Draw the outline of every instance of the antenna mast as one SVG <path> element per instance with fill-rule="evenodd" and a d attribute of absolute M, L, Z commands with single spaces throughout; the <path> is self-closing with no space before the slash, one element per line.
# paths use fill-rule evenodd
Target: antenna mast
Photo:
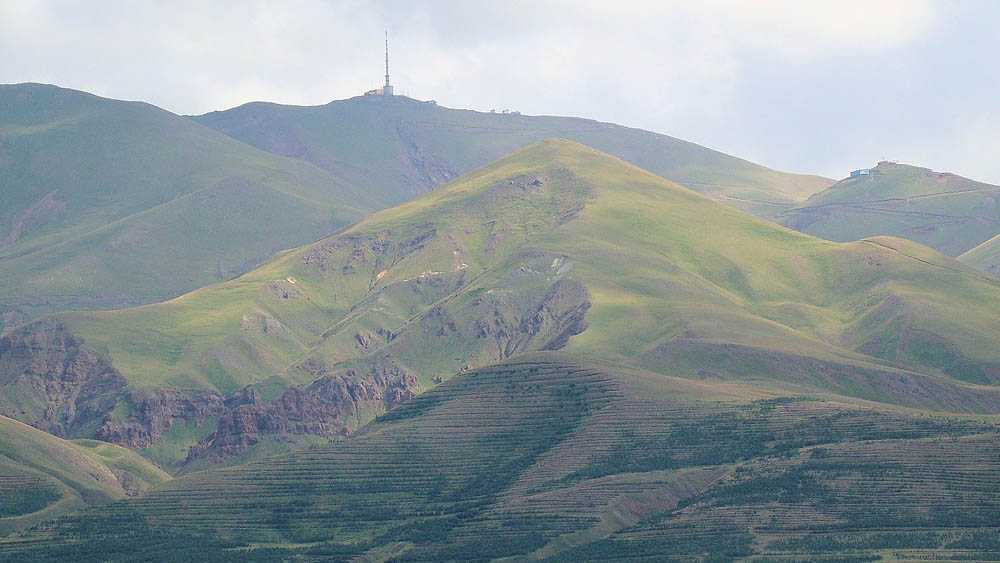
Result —
<path fill-rule="evenodd" d="M 389 52 L 388 45 L 387 30 L 385 30 L 385 71 L 386 69 L 385 78 L 385 89 L 391 89 L 390 81 L 389 68 Z"/>
<path fill-rule="evenodd" d="M 385 31 L 385 85 L 381 88 L 373 89 L 365 92 L 365 96 L 382 96 L 384 97 L 393 96 L 393 88 L 390 83 L 389 64 L 388 33 L 387 28 Z"/>

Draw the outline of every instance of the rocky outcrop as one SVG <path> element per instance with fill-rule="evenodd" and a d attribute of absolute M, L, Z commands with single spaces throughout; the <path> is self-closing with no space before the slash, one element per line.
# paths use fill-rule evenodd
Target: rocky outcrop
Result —
<path fill-rule="evenodd" d="M 53 190 L 37 201 L 33 203 L 22 213 L 13 217 L 8 234 L 0 242 L 0 246 L 6 246 L 15 243 L 26 233 L 39 228 L 46 223 L 56 218 L 66 208 L 66 203 L 56 198 L 57 190 Z"/>
<path fill-rule="evenodd" d="M 210 393 L 190 395 L 171 389 L 140 391 L 126 391 L 127 380 L 113 367 L 109 357 L 73 335 L 62 321 L 50 318 L 24 325 L 0 340 L 0 413 L 55 435 L 67 438 L 94 438 L 130 447 L 141 448 L 157 443 L 165 432 L 178 421 L 199 422 L 210 416 L 222 414 L 227 408 L 221 395 Z M 127 404 L 129 415 L 124 419 L 117 418 L 114 412 L 121 403 Z"/>
<path fill-rule="evenodd" d="M 289 388 L 276 400 L 266 403 L 260 403 L 250 387 L 240 392 L 242 398 L 231 402 L 233 406 L 220 418 L 216 432 L 189 449 L 187 462 L 197 459 L 219 460 L 242 453 L 268 436 L 295 435 L 305 434 L 330 437 L 340 434 L 347 434 L 356 429 L 374 414 L 380 414 L 415 396 L 418 390 L 417 378 L 399 365 L 389 356 L 380 356 L 366 361 L 365 369 L 349 369 L 322 376 L 307 386 Z"/>
<path fill-rule="evenodd" d="M 373 309 L 384 301 L 424 309 L 413 321 L 386 329 L 380 316 L 365 318 L 336 335 L 323 334 L 324 339 L 338 337 L 355 352 L 328 366 L 321 353 L 301 359 L 292 367 L 298 380 L 313 383 L 286 389 L 274 400 L 263 401 L 256 386 L 248 386 L 227 397 L 214 392 L 163 388 L 135 389 L 114 369 L 108 356 L 75 337 L 57 318 L 23 325 L 0 341 L 0 412 L 61 436 L 94 438 L 138 449 L 161 443 L 170 429 L 180 422 L 199 425 L 218 416 L 214 432 L 189 449 L 188 460 L 217 461 L 239 454 L 266 439 L 299 442 L 302 435 L 330 437 L 352 432 L 372 418 L 415 396 L 420 385 L 408 365 L 435 370 L 423 375 L 438 383 L 455 373 L 526 352 L 559 349 L 587 327 L 585 316 L 591 304 L 585 286 L 566 276 L 573 264 L 566 257 L 541 252 L 525 254 L 523 263 L 495 281 L 496 289 L 477 288 L 470 296 L 456 292 L 466 284 L 466 269 L 427 272 L 382 286 L 363 301 L 361 306 Z M 422 225 L 397 238 L 388 232 L 336 241 L 307 255 L 302 265 L 336 274 L 349 265 L 373 273 L 391 267 L 439 235 L 432 225 Z M 282 324 L 260 311 L 246 312 L 240 327 L 270 333 L 285 330 Z M 297 281 L 290 277 L 268 285 L 278 299 L 297 299 Z M 455 358 L 430 367 L 420 361 L 430 345 L 441 358 Z M 509 188 L 532 190 L 544 185 L 544 179 L 529 178 Z M 455 261 L 461 266 L 461 251 L 455 251 Z"/>
<path fill-rule="evenodd" d="M 101 440 L 134 448 L 142 448 L 158 443 L 163 434 L 178 422 L 203 422 L 206 418 L 224 413 L 226 406 L 223 397 L 214 393 L 203 393 L 190 396 L 169 388 L 152 391 L 138 391 L 128 393 L 126 399 L 129 403 L 131 412 L 128 418 L 120 421 L 108 416 L 97 430 L 95 437 Z"/>
<path fill-rule="evenodd" d="M 455 166 L 438 154 L 428 151 L 415 140 L 417 136 L 411 132 L 412 125 L 402 123 L 397 125 L 397 132 L 401 143 L 405 151 L 409 163 L 416 174 L 420 186 L 416 189 L 411 190 L 414 195 L 419 195 L 439 185 L 449 182 L 460 175 Z"/>
<path fill-rule="evenodd" d="M 342 276 L 369 275 L 368 290 L 373 289 L 388 271 L 409 255 L 423 248 L 426 243 L 437 236 L 437 228 L 432 224 L 428 223 L 415 226 L 410 233 L 399 234 L 388 231 L 375 234 L 341 236 L 312 246 L 309 252 L 305 253 L 300 262 L 303 267 L 328 275 L 339 272 Z"/>
<path fill-rule="evenodd" d="M 565 346 L 571 336 L 582 333 L 587 327 L 586 314 L 591 306 L 586 288 L 575 280 L 563 279 L 552 285 L 545 294 L 526 310 L 519 310 L 501 298 L 479 303 L 484 310 L 473 326 L 477 338 L 495 340 L 502 359 L 521 353 L 537 350 L 556 350 Z"/>
<path fill-rule="evenodd" d="M 7 310 L 0 314 L 0 336 L 5 336 L 9 333 L 16 327 L 21 324 L 28 322 L 30 319 L 24 312 L 16 309 Z"/>
<path fill-rule="evenodd" d="M 591 306 L 588 292 L 582 284 L 567 280 L 561 280 L 555 284 L 529 312 L 522 319 L 519 332 L 512 340 L 508 348 L 508 356 L 520 351 L 535 350 L 557 350 L 566 346 L 570 337 L 584 332 L 587 328 L 586 315 Z"/>
<path fill-rule="evenodd" d="M 82 437 L 105 419 L 122 396 L 122 390 L 128 382 L 112 366 L 109 358 L 72 335 L 65 325 L 57 319 L 47 319 L 20 327 L 0 340 L 0 398 L 0 413 L 61 437 Z"/>

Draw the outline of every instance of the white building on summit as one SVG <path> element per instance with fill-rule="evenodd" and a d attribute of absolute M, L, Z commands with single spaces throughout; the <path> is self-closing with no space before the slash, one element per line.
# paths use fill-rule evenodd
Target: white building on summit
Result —
<path fill-rule="evenodd" d="M 367 96 L 393 96 L 393 88 L 390 83 L 389 66 L 389 57 L 387 33 L 386 30 L 385 47 L 385 83 L 383 87 L 367 91 L 364 95 Z"/>

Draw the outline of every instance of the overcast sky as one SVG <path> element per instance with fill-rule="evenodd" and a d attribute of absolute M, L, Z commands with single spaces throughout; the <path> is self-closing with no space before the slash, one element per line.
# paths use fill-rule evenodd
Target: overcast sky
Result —
<path fill-rule="evenodd" d="M 47 82 L 115 98 L 143 100 L 180 114 L 197 114 L 259 100 L 308 105 L 354 96 L 383 82 L 383 30 L 389 29 L 393 82 L 398 92 L 451 107 L 588 117 L 638 127 L 689 140 L 779 169 L 842 178 L 852 168 L 867 166 L 885 157 L 1000 184 L 1000 1 L 868 0 L 640 1 L 385 1 L 361 0 L 120 2 L 0 0 L 0 83 Z"/>

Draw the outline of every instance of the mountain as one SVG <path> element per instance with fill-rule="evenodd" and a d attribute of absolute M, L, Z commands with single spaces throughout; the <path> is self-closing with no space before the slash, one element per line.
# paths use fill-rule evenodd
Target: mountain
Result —
<path fill-rule="evenodd" d="M 868 174 L 842 180 L 825 190 L 813 195 L 802 205 L 782 212 L 777 220 L 787 226 L 825 239 L 844 242 L 877 235 L 891 235 L 919 242 L 951 256 L 958 256 L 1000 232 L 1000 187 L 971 180 L 949 173 L 939 173 L 928 169 L 883 161 Z"/>
<path fill-rule="evenodd" d="M 535 140 L 563 133 L 599 145 L 660 173 L 679 177 L 691 186 L 753 210 L 787 207 L 830 184 L 822 178 L 782 173 L 666 136 L 581 119 L 533 117 L 452 110 L 402 97 L 378 101 L 363 97 L 314 108 L 253 104 L 192 119 L 183 118 L 147 104 L 106 99 L 81 92 L 40 84 L 0 85 L 0 289 L 0 333 L 26 321 L 55 311 L 120 308 L 165 300 L 204 285 L 240 275 L 279 250 L 311 242 L 356 221 L 369 212 L 402 203 L 446 181 Z"/>
<path fill-rule="evenodd" d="M 997 417 L 954 417 L 869 403 L 815 398 L 782 391 L 765 382 L 671 377 L 547 352 L 464 373 L 407 402 L 343 441 L 228 469 L 198 472 L 172 481 L 144 495 L 0 540 L 0 553 L 10 562 L 75 561 L 484 561 L 488 560 L 601 561 L 662 560 L 663 553 L 684 561 L 724 561 L 763 555 L 786 561 L 877 560 L 889 552 L 907 560 L 991 559 L 1000 545 L 996 537 L 1000 443 Z"/>
<path fill-rule="evenodd" d="M 9 561 L 256 560 L 632 560 L 672 554 L 686 560 L 725 560 L 754 556 L 804 561 L 828 558 L 873 560 L 889 549 L 907 559 L 934 556 L 986 558 L 1000 549 L 996 539 L 1000 429 L 1000 319 L 988 304 L 1000 302 L 1000 282 L 920 244 L 884 236 L 844 244 L 824 241 L 742 213 L 599 151 L 562 139 L 529 146 L 408 203 L 375 214 L 341 233 L 284 253 L 240 277 L 162 303 L 118 311 L 60 314 L 19 327 L 0 340 L 0 409 L 58 434 L 93 435 L 140 449 L 181 476 L 143 495 L 0 539 L 0 551 Z"/>
<path fill-rule="evenodd" d="M 318 239 L 354 221 L 374 208 L 375 199 L 324 171 L 300 160 L 283 158 L 253 148 L 196 123 L 147 104 L 106 99 L 81 92 L 40 84 L 0 85 L 0 329 L 57 310 L 108 308 L 162 301 L 207 284 L 245 272 L 276 251 Z"/>
<path fill-rule="evenodd" d="M 1000 233 L 998 235 L 968 251 L 960 255 L 958 259 L 963 262 L 1000 278 Z"/>
<path fill-rule="evenodd" d="M 829 186 L 833 182 L 824 178 L 780 172 L 688 142 L 660 134 L 587 119 L 456 110 L 402 96 L 386 97 L 358 97 L 313 107 L 291 106 L 257 102 L 192 118 L 194 120 L 254 146 L 273 153 L 306 160 L 358 186 L 370 187 L 385 208 L 399 204 L 472 170 L 537 141 L 555 137 L 571 139 L 610 154 L 711 197 L 763 216 L 772 216 L 779 211 L 802 202 L 808 196 Z"/>
<path fill-rule="evenodd" d="M 768 555 L 786 561 L 877 560 L 890 550 L 909 560 L 990 559 L 997 548 L 998 417 L 960 417 L 790 394 L 762 382 L 670 377 L 546 352 L 461 374 L 395 409 L 344 441 L 232 468 L 199 472 L 171 481 L 145 495 L 0 540 L 7 561 L 242 561 L 481 561 L 510 558 L 516 561 L 613 561 L 656 560 L 666 553 L 686 561 L 718 561 Z"/>
<path fill-rule="evenodd" d="M 240 462 L 353 432 L 380 413 L 459 373 L 534 351 L 562 349 L 576 356 L 615 362 L 657 372 L 737 380 L 762 379 L 796 387 L 911 407 L 953 412 L 994 412 L 998 405 L 1000 319 L 981 304 L 997 301 L 999 282 L 927 248 L 900 239 L 878 238 L 845 244 L 829 243 L 752 217 L 605 154 L 570 141 L 552 140 L 532 145 L 408 203 L 380 212 L 329 238 L 283 253 L 244 276 L 158 304 L 116 311 L 65 313 L 24 325 L 0 340 L 0 411 L 58 436 L 99 439 L 137 448 L 171 471 L 186 472 L 220 463 Z"/>
<path fill-rule="evenodd" d="M 0 416 L 0 517 L 0 535 L 6 535 L 14 531 L 88 507 L 104 504 L 126 497 L 139 494 L 170 479 L 167 474 L 135 453 L 123 447 L 91 440 L 72 442 L 60 439 L 9 418 Z"/>

